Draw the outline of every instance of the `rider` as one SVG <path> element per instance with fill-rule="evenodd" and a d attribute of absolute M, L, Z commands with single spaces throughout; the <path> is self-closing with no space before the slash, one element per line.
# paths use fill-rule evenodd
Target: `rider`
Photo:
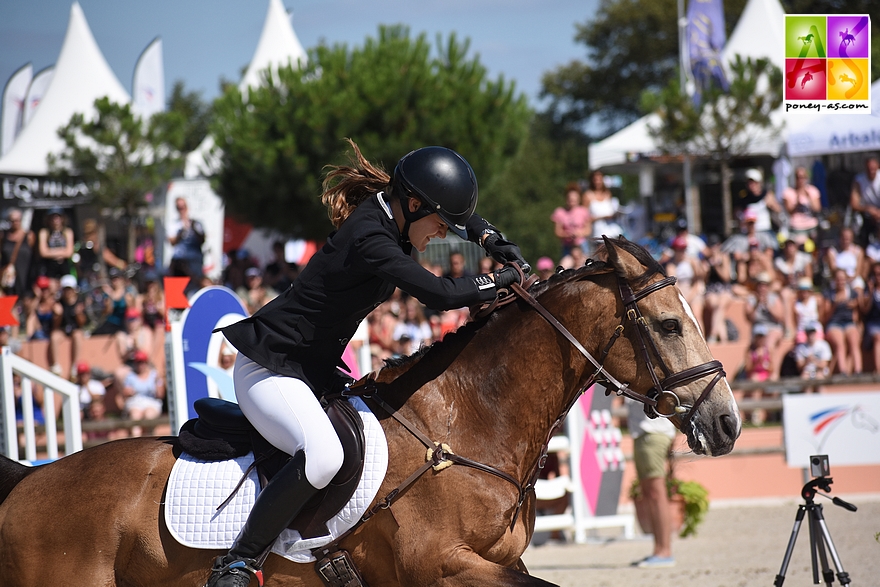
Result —
<path fill-rule="evenodd" d="M 448 230 L 479 244 L 498 262 L 515 262 L 529 271 L 518 247 L 500 236 L 494 227 L 474 212 L 478 197 L 476 175 L 463 157 L 448 148 L 433 146 L 416 149 L 399 160 L 391 176 L 365 159 L 352 141 L 355 157 L 350 166 L 332 167 L 325 180 L 322 198 L 336 231 L 310 260 L 292 286 L 253 315 L 221 330 L 239 352 L 234 369 L 234 384 L 239 405 L 250 422 L 271 444 L 293 456 L 258 496 L 247 521 L 228 554 L 216 558 L 207 587 L 246 587 L 253 573 L 262 583 L 261 564 L 269 547 L 317 491 L 329 484 L 343 463 L 343 450 L 318 398 L 342 376 L 336 369 L 345 346 L 361 321 L 398 287 L 433 309 L 446 310 L 494 300 L 497 290 L 519 280 L 520 272 L 510 265 L 487 274 L 454 278 L 434 276 L 410 255 L 413 248 L 423 253 L 431 238 L 444 238 Z"/>

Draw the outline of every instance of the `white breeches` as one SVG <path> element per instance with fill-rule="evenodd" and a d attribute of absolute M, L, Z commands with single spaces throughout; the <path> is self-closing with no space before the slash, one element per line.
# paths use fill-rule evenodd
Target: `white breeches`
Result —
<path fill-rule="evenodd" d="M 261 366 L 239 352 L 234 369 L 234 386 L 239 405 L 243 413 L 260 434 L 272 445 L 291 455 L 301 450 L 305 451 L 306 461 L 305 474 L 310 484 L 319 489 L 327 486 L 342 466 L 344 456 L 342 447 L 331 423 L 310 387 L 300 379 L 280 375 Z"/>

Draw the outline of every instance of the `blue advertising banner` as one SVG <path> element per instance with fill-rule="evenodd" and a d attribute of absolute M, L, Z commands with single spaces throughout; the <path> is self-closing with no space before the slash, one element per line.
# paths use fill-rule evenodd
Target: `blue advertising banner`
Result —
<path fill-rule="evenodd" d="M 725 23 L 722 0 L 690 0 L 687 15 L 687 34 L 688 52 L 691 69 L 696 85 L 694 100 L 696 104 L 700 104 L 701 92 L 709 87 L 713 81 L 725 90 L 729 89 L 724 71 L 721 66 L 720 54 L 726 42 Z"/>
<path fill-rule="evenodd" d="M 232 290 L 218 285 L 199 290 L 190 301 L 190 307 L 182 315 L 182 342 L 185 385 L 189 418 L 197 417 L 192 407 L 195 400 L 205 397 L 218 397 L 231 401 L 235 401 L 232 379 L 231 375 L 219 367 L 219 357 L 224 339 L 223 334 L 211 332 L 216 328 L 230 324 L 247 316 L 247 311 L 240 299 Z"/>

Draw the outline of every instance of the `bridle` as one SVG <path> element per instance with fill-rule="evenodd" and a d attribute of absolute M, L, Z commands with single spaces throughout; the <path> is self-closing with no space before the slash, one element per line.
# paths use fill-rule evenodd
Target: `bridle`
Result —
<path fill-rule="evenodd" d="M 342 396 L 359 396 L 372 401 L 398 422 L 426 447 L 426 462 L 399 485 L 365 512 L 355 525 L 338 537 L 332 544 L 315 549 L 312 554 L 326 554 L 357 528 L 383 509 L 389 508 L 409 486 L 429 470 L 439 471 L 453 464 L 468 466 L 496 476 L 509 482 L 517 488 L 519 495 L 511 526 L 515 525 L 518 515 L 527 495 L 533 488 L 547 460 L 550 440 L 582 393 L 595 383 L 604 384 L 607 394 L 613 392 L 636 400 L 651 408 L 654 417 L 669 418 L 682 415 L 683 429 L 692 418 L 698 408 L 725 373 L 721 361 L 714 360 L 674 373 L 666 365 L 648 330 L 648 322 L 639 310 L 638 301 L 659 290 L 676 283 L 676 277 L 666 277 L 634 293 L 627 279 L 617 275 L 621 299 L 625 309 L 621 324 L 616 327 L 597 360 L 527 289 L 533 280 L 528 280 L 518 265 L 513 264 L 521 273 L 521 281 L 512 285 L 506 298 L 491 305 L 491 310 L 520 298 L 529 304 L 561 334 L 592 364 L 595 370 L 572 397 L 550 428 L 539 455 L 522 482 L 507 473 L 496 468 L 453 453 L 448 445 L 438 442 L 433 442 L 409 420 L 381 398 L 379 384 L 371 378 L 346 390 Z M 653 387 L 645 394 L 634 391 L 611 375 L 604 367 L 604 362 L 614 344 L 624 331 L 627 319 L 634 323 L 643 359 L 652 377 Z M 679 397 L 671 390 L 714 373 L 714 376 L 691 407 L 682 403 Z M 665 396 L 672 397 L 675 408 L 668 414 L 658 411 L 658 403 Z M 652 354 L 665 376 L 662 380 L 658 378 Z"/>
<path fill-rule="evenodd" d="M 649 416 L 669 418 L 679 415 L 682 419 L 682 429 L 688 424 L 714 387 L 725 375 L 722 362 L 714 360 L 673 373 L 665 363 L 648 329 L 648 322 L 639 310 L 638 301 L 659 290 L 676 283 L 676 277 L 668 276 L 645 287 L 636 293 L 626 279 L 617 274 L 618 285 L 624 312 L 621 323 L 615 329 L 598 360 L 591 355 L 576 338 L 525 289 L 519 283 L 510 286 L 514 293 L 528 303 L 572 344 L 594 367 L 595 371 L 581 388 L 563 414 L 567 413 L 580 394 L 596 382 L 604 385 L 607 395 L 612 392 L 643 403 Z M 614 344 L 623 332 L 627 321 L 635 324 L 640 353 L 652 379 L 653 387 L 643 394 L 631 389 L 628 384 L 620 382 L 604 368 L 604 362 Z M 715 377 L 710 381 L 692 405 L 683 404 L 678 395 L 671 390 L 715 373 Z M 659 401 L 665 397 L 673 399 L 674 407 L 671 413 L 663 413 L 658 410 Z M 665 376 L 661 381 L 658 376 L 652 354 Z"/>
<path fill-rule="evenodd" d="M 722 363 L 717 359 L 673 373 L 665 363 L 649 331 L 648 322 L 641 313 L 637 302 L 654 292 L 676 283 L 676 277 L 669 276 L 647 286 L 635 294 L 628 281 L 618 276 L 618 282 L 621 299 L 625 309 L 625 319 L 637 325 L 636 332 L 642 356 L 652 378 L 653 386 L 646 394 L 640 394 L 631 390 L 625 385 L 611 385 L 618 395 L 625 395 L 643 403 L 652 410 L 654 415 L 667 418 L 677 415 L 682 416 L 682 427 L 686 426 L 696 413 L 696 411 L 719 381 L 725 376 Z M 715 373 L 714 377 L 706 386 L 693 404 L 689 406 L 682 403 L 678 395 L 671 390 Z M 667 414 L 658 411 L 658 403 L 665 396 L 671 398 L 674 404 L 673 412 Z M 652 354 L 655 358 L 666 378 L 660 380 L 657 375 Z M 603 375 L 607 380 L 607 373 L 602 368 Z"/>

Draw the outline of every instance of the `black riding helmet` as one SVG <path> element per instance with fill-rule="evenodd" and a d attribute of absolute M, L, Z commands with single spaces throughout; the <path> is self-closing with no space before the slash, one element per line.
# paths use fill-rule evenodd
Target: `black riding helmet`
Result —
<path fill-rule="evenodd" d="M 401 158 L 395 167 L 392 178 L 392 192 L 394 196 L 400 198 L 406 223 L 401 237 L 408 242 L 408 230 L 411 223 L 436 211 L 452 232 L 465 239 L 467 238 L 466 223 L 475 210 L 478 198 L 478 188 L 474 171 L 464 158 L 453 150 L 438 146 L 430 146 L 415 150 Z M 406 200 L 409 196 L 417 198 L 423 205 L 414 213 L 409 211 Z"/>

